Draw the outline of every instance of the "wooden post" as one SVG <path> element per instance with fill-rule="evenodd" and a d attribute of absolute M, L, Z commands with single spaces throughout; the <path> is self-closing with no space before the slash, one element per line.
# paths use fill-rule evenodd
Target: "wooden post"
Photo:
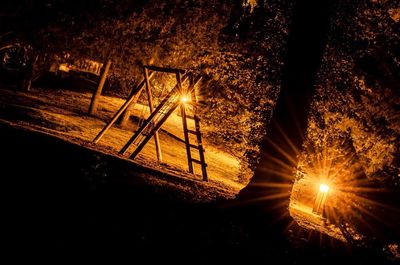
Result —
<path fill-rule="evenodd" d="M 187 121 L 186 112 L 186 107 L 184 102 L 180 102 L 180 107 L 183 125 L 183 130 L 184 134 L 185 144 L 186 151 L 188 163 L 189 173 L 194 173 L 192 161 L 192 159 L 190 147 L 190 141 L 188 131 Z M 180 73 L 181 72 L 177 71 L 176 74 L 177 83 L 179 88 L 180 93 L 182 93 L 182 83 Z M 190 79 L 191 82 L 190 86 L 192 83 L 192 76 Z"/>
<path fill-rule="evenodd" d="M 140 89 L 134 97 L 131 104 L 127 107 L 125 111 L 124 111 L 120 120 L 119 123 L 121 127 L 125 127 L 126 126 L 131 115 L 131 110 L 136 104 L 143 90 L 144 89 Z"/>
<path fill-rule="evenodd" d="M 139 93 L 143 88 L 145 84 L 145 80 L 143 78 L 143 80 L 139 85 L 139 86 L 133 89 L 132 90 L 130 95 L 126 102 L 125 102 L 113 117 L 111 121 L 102 129 L 93 141 L 95 143 L 97 143 L 111 127 L 128 107 L 132 105 L 137 93 Z M 153 73 L 152 72 L 149 76 L 150 79 L 153 75 Z"/>
<path fill-rule="evenodd" d="M 145 80 L 147 94 L 148 96 L 148 100 L 150 111 L 151 114 L 154 110 L 154 106 L 153 103 L 152 94 L 151 90 L 149 77 L 148 70 L 146 67 L 143 67 Z M 158 132 L 157 131 L 154 135 L 155 144 L 156 148 L 157 158 L 160 163 L 162 160 L 162 156 L 161 149 L 160 145 Z"/>
<path fill-rule="evenodd" d="M 22 89 L 25 91 L 30 91 L 32 86 L 32 83 L 35 79 L 34 74 L 36 67 L 37 69 L 36 65 L 39 58 L 39 55 L 38 55 L 36 56 L 35 56 L 34 60 L 30 61 L 24 70 L 24 72 L 22 84 Z"/>
<path fill-rule="evenodd" d="M 112 62 L 110 61 L 112 60 L 108 60 L 102 72 L 99 83 L 97 88 L 93 94 L 90 105 L 89 110 L 89 114 L 92 115 L 96 114 L 97 112 L 98 102 L 100 98 L 106 79 Z"/>

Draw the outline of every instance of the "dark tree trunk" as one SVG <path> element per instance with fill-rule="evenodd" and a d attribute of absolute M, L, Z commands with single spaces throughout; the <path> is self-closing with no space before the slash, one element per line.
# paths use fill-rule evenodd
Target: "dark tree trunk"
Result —
<path fill-rule="evenodd" d="M 295 175 L 295 168 L 298 162 L 298 155 L 303 143 L 306 130 L 309 109 L 314 90 L 314 83 L 321 59 L 330 20 L 330 12 L 332 5 L 332 1 L 308 0 L 298 0 L 295 6 L 292 25 L 289 34 L 287 62 L 284 71 L 281 91 L 270 124 L 268 124 L 267 133 L 262 142 L 261 147 L 262 151 L 259 164 L 249 184 L 238 195 L 236 202 L 244 206 L 243 209 L 251 209 L 253 218 L 257 208 L 260 219 L 257 216 L 258 222 L 264 222 L 265 218 L 271 221 L 284 217 L 288 217 L 288 207 L 290 191 Z"/>

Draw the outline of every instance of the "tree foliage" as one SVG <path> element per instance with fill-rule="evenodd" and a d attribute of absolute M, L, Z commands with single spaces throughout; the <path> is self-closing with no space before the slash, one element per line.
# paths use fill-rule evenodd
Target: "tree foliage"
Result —
<path fill-rule="evenodd" d="M 314 146 L 314 150 L 323 150 L 324 144 L 321 135 L 328 135 L 332 138 L 342 135 L 349 135 L 353 142 L 359 161 L 368 177 L 381 180 L 388 185 L 400 186 L 399 142 L 400 138 L 399 101 L 400 94 L 398 90 L 400 62 L 399 44 L 400 38 L 399 23 L 391 17 L 394 9 L 399 8 L 395 1 L 370 1 L 364 0 L 356 3 L 340 2 L 332 22 L 331 32 L 319 74 L 317 86 L 318 90 L 313 107 L 313 114 L 308 132 L 309 137 Z M 341 144 L 337 143 L 339 149 Z"/>

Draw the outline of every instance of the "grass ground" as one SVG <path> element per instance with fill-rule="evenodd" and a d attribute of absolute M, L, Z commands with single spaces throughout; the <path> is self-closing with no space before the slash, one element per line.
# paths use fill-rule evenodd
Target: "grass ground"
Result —
<path fill-rule="evenodd" d="M 0 89 L 0 119 L 31 127 L 71 141 L 115 155 L 124 145 L 132 135 L 137 126 L 137 122 L 149 114 L 148 108 L 138 103 L 132 111 L 133 116 L 124 130 L 118 126 L 113 126 L 97 145 L 92 144 L 92 140 L 111 118 L 123 103 L 123 99 L 103 95 L 100 101 L 98 114 L 94 117 L 87 115 L 87 111 L 91 96 L 90 92 L 82 92 L 67 90 L 43 89 L 35 89 L 29 92 L 24 92 L 7 89 Z M 163 154 L 163 161 L 160 165 L 156 160 L 154 141 L 149 142 L 135 161 L 140 164 L 155 168 L 162 171 L 188 175 L 185 148 L 183 143 L 169 136 L 167 132 L 171 133 L 183 139 L 182 124 L 181 118 L 174 112 L 163 126 L 160 134 L 161 146 Z M 211 183 L 215 183 L 237 191 L 241 189 L 244 185 L 238 182 L 239 169 L 239 162 L 235 157 L 205 142 L 207 168 Z M 195 175 L 190 177 L 200 180 L 201 168 L 195 164 Z M 193 121 L 189 120 L 189 127 L 194 127 Z M 132 146 L 127 155 L 133 150 Z M 195 143 L 195 138 L 190 140 Z M 197 154 L 193 152 L 195 159 Z"/>

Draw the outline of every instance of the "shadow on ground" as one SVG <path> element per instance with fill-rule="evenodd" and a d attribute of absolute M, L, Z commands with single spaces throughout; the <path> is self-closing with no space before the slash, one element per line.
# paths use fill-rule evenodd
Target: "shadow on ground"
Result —
<path fill-rule="evenodd" d="M 256 220 L 251 228 L 252 216 L 239 216 L 245 212 L 223 206 L 226 199 L 223 195 L 213 197 L 214 202 L 202 203 L 209 195 L 197 198 L 192 194 L 207 192 L 199 186 L 197 191 L 188 191 L 158 182 L 149 182 L 147 176 L 158 174 L 131 163 L 38 133 L 13 128 L 3 124 L 0 127 L 2 138 L 2 177 L 5 200 L 3 232 L 7 248 L 5 252 L 9 253 L 13 264 L 20 264 L 24 259 L 31 263 L 74 264 L 144 264 L 156 263 L 173 264 L 179 263 L 192 264 L 223 264 L 232 263 L 255 264 L 335 264 L 342 262 L 357 264 L 368 264 L 373 260 L 377 265 L 386 262 L 381 257 L 361 250 L 351 250 L 339 243 L 332 247 L 320 246 L 320 235 L 316 235 L 307 242 L 303 240 L 292 241 L 269 226 L 261 228 Z M 240 220 L 247 219 L 245 226 Z"/>

